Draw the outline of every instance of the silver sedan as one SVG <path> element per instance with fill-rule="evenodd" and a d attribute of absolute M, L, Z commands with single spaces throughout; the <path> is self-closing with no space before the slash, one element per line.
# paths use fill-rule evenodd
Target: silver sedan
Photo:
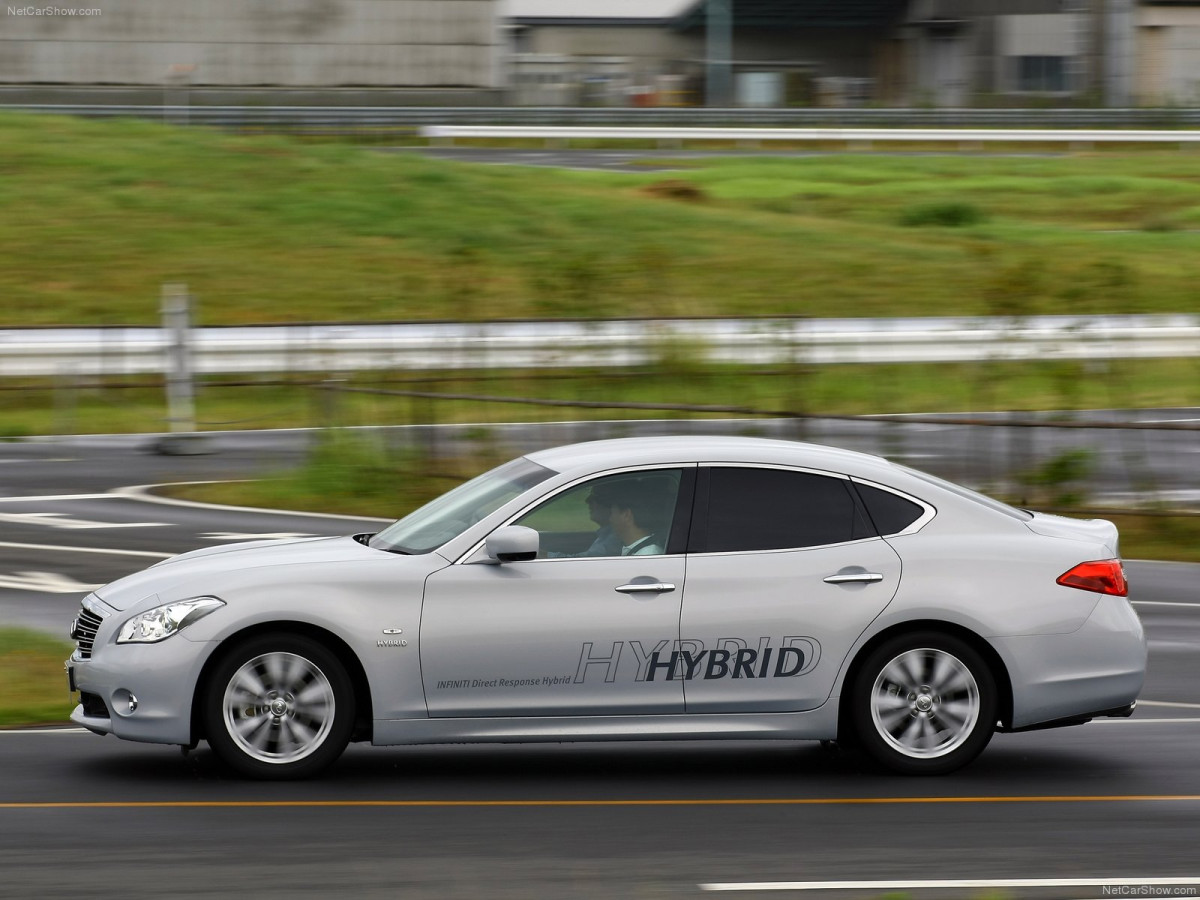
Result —
<path fill-rule="evenodd" d="M 947 773 L 976 758 L 996 731 L 1018 731 L 1130 714 L 1143 682 L 1147 648 L 1140 622 L 1129 603 L 1115 526 L 1106 521 L 1069 519 L 1021 510 L 881 458 L 815 445 L 753 438 L 676 438 L 610 440 L 540 451 L 486 472 L 375 534 L 281 542 L 262 541 L 185 553 L 89 594 L 71 630 L 78 646 L 68 662 L 71 688 L 81 694 L 72 720 L 98 734 L 191 747 L 205 739 L 222 762 L 247 777 L 290 778 L 314 775 L 336 760 L 350 740 L 389 744 L 648 739 L 816 739 L 856 746 L 888 770 L 917 774 Z"/>

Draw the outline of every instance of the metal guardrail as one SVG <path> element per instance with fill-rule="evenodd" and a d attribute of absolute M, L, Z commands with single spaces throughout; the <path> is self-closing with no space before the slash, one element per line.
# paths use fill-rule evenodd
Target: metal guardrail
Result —
<path fill-rule="evenodd" d="M 309 106 L 259 106 L 160 104 L 45 104 L 5 103 L 0 109 L 99 118 L 131 117 L 236 128 L 335 132 L 368 129 L 412 129 L 428 125 L 759 127 L 980 128 L 1125 129 L 1200 129 L 1200 108 L 1096 109 L 859 109 L 789 108 L 785 109 L 649 108 Z"/>
<path fill-rule="evenodd" d="M 994 360 L 1200 357 L 1200 315 L 1046 316 L 1015 320 L 993 317 L 861 319 L 754 318 L 750 319 L 547 320 L 470 323 L 319 324 L 191 329 L 188 351 L 194 373 L 323 372 L 389 370 L 475 370 L 501 368 L 635 367 L 677 352 L 699 360 L 765 364 L 895 363 Z M 0 376 L 17 377 L 159 374 L 171 371 L 172 335 L 159 327 L 0 329 Z"/>
<path fill-rule="evenodd" d="M 1183 146 L 1200 143 L 1200 130 L 1006 129 L 924 128 L 766 128 L 702 127 L 619 127 L 435 125 L 420 127 L 419 135 L 437 141 L 452 142 L 455 138 L 484 139 L 573 140 L 627 140 L 669 142 L 694 141 L 731 141 L 753 143 L 780 141 L 803 142 L 844 142 L 850 144 L 868 144 L 876 142 L 941 143 L 971 145 L 999 142 L 1010 143 L 1067 143 L 1072 145 L 1106 143 L 1171 143 Z"/>

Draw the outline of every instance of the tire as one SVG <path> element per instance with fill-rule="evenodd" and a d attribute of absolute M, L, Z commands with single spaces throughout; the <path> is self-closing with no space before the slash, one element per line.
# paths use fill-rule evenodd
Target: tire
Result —
<path fill-rule="evenodd" d="M 336 655 L 314 640 L 298 635 L 279 634 L 256 637 L 234 645 L 220 660 L 207 683 L 202 709 L 208 742 L 219 759 L 237 773 L 253 778 L 274 780 L 312 777 L 332 764 L 346 748 L 355 721 L 354 696 L 351 680 Z"/>
<path fill-rule="evenodd" d="M 997 693 L 993 674 L 979 653 L 961 639 L 939 632 L 923 632 L 897 636 L 875 649 L 864 662 L 855 679 L 852 697 L 852 716 L 861 749 L 886 769 L 902 774 L 943 775 L 970 763 L 984 750 L 992 735 L 996 723 Z"/>

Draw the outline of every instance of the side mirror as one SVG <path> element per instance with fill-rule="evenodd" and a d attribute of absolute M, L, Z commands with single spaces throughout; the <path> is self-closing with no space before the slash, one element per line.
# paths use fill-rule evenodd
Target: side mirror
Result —
<path fill-rule="evenodd" d="M 485 544 L 488 556 L 500 563 L 527 561 L 537 559 L 541 538 L 536 530 L 523 526 L 512 525 L 501 528 L 489 535 Z"/>

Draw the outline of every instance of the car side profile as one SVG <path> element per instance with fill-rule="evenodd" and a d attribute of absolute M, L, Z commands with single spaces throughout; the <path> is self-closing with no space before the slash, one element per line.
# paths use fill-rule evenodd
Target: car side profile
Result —
<path fill-rule="evenodd" d="M 99 735 L 192 747 L 203 739 L 230 768 L 253 778 L 313 776 L 336 760 L 350 741 L 391 744 L 699 739 L 810 739 L 854 744 L 889 771 L 937 775 L 962 767 L 982 752 L 994 733 L 1082 723 L 1096 716 L 1130 716 L 1143 682 L 1147 644 L 1129 601 L 1115 526 L 1106 521 L 1069 519 L 1021 510 L 879 457 L 803 443 L 748 438 L 662 437 L 592 442 L 531 453 L 467 482 L 376 534 L 276 542 L 262 541 L 186 552 L 89 594 L 71 630 L 78 646 L 66 665 L 80 701 L 71 719 Z"/>

